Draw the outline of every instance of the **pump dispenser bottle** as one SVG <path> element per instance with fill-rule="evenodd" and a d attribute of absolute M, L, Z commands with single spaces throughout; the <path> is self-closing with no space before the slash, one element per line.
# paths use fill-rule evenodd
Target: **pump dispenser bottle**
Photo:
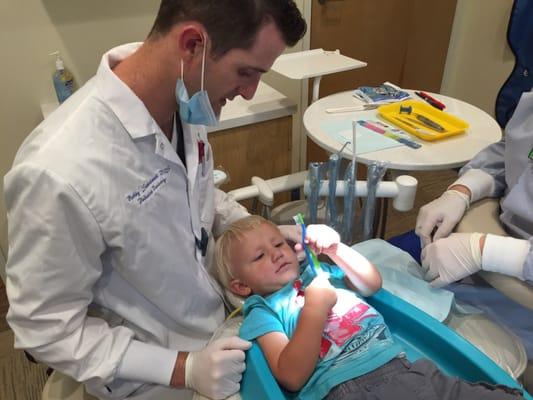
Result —
<path fill-rule="evenodd" d="M 74 89 L 73 86 L 73 76 L 69 70 L 65 68 L 63 60 L 62 60 L 58 51 L 49 54 L 56 56 L 55 66 L 56 70 L 53 75 L 53 82 L 59 104 L 63 102 L 72 94 Z"/>

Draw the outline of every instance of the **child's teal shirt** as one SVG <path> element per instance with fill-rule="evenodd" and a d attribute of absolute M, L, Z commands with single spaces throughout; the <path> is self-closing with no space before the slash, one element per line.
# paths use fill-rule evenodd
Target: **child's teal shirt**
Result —
<path fill-rule="evenodd" d="M 381 315 L 354 292 L 348 289 L 344 282 L 344 273 L 340 268 L 322 263 L 322 269 L 330 275 L 329 281 L 337 290 L 337 303 L 329 316 L 324 329 L 319 359 L 315 371 L 301 390 L 297 393 L 286 392 L 288 397 L 298 399 L 322 399 L 336 385 L 374 370 L 386 363 L 402 352 L 401 346 L 395 342 Z M 245 301 L 243 312 L 245 318 L 240 330 L 240 335 L 243 339 L 252 340 L 270 332 L 284 332 L 290 339 L 295 331 L 299 315 L 304 302 L 303 291 L 315 276 L 313 271 L 305 265 L 300 278 L 265 298 L 254 294 Z"/>

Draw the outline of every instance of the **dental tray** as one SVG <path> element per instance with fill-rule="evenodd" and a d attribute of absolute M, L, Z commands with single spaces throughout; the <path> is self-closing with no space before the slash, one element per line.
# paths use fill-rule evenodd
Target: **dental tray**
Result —
<path fill-rule="evenodd" d="M 434 107 L 426 103 L 415 100 L 407 100 L 405 101 L 380 106 L 377 111 L 379 116 L 403 130 L 424 140 L 429 141 L 439 140 L 448 137 L 464 133 L 468 127 L 468 123 L 446 112 L 441 111 Z M 440 126 L 441 130 L 436 129 L 430 126 Z M 410 113 L 404 110 L 410 110 Z"/>
<path fill-rule="evenodd" d="M 523 388 L 508 374 L 483 353 L 454 331 L 422 311 L 382 288 L 381 290 L 365 300 L 382 314 L 394 337 L 403 347 L 408 359 L 412 362 L 422 357 L 430 359 L 449 375 L 461 377 L 472 382 L 483 381 L 495 384 L 501 384 L 516 388 Z M 268 365 L 258 344 L 254 341 L 251 349 L 247 351 L 246 360 L 246 369 L 242 377 L 240 395 L 243 400 L 267 399 L 274 400 L 293 398 L 283 391 L 272 376 Z M 533 399 L 528 393 L 524 391 L 524 399 L 529 400 Z"/>

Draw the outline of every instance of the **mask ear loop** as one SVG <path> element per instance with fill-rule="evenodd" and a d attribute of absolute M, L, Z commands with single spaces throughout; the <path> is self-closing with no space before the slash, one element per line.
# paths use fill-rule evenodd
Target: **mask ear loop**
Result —
<path fill-rule="evenodd" d="M 204 41 L 203 53 L 202 62 L 201 82 L 201 91 L 205 90 L 204 89 L 204 83 L 205 65 L 206 50 L 207 44 L 207 37 L 203 34 L 202 34 Z"/>
<path fill-rule="evenodd" d="M 206 50 L 207 40 L 206 36 L 202 33 L 203 40 L 204 38 L 204 43 L 202 59 L 202 63 L 201 82 L 201 89 L 203 92 L 204 84 L 205 68 L 205 64 Z M 184 77 L 183 68 L 184 66 L 183 59 L 180 60 L 181 75 L 181 79 L 183 82 L 183 75 Z"/>

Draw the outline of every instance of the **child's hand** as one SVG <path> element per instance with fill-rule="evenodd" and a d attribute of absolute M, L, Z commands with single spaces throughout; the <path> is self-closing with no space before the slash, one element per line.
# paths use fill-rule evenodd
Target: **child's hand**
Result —
<path fill-rule="evenodd" d="M 320 309 L 328 313 L 337 302 L 337 294 L 334 287 L 330 283 L 328 279 L 328 275 L 324 273 L 319 273 L 313 280 L 305 290 L 305 303 L 316 309 Z"/>
<path fill-rule="evenodd" d="M 317 255 L 322 253 L 328 255 L 328 256 L 336 254 L 338 245 L 340 242 L 340 237 L 338 233 L 327 225 L 309 225 L 306 230 L 306 235 L 305 242 Z"/>

